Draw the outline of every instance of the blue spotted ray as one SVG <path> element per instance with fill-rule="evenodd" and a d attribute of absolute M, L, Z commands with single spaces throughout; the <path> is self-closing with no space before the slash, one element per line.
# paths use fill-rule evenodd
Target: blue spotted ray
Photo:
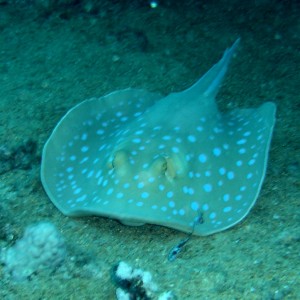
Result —
<path fill-rule="evenodd" d="M 136 89 L 128 89 L 117 91 L 103 97 L 89 99 L 75 106 L 59 122 L 44 147 L 42 158 L 41 178 L 44 188 L 51 200 L 60 211 L 68 216 L 98 215 L 116 219 L 127 225 L 157 224 L 190 233 L 194 223 L 201 213 L 203 220 L 202 224 L 194 228 L 193 234 L 203 236 L 224 230 L 238 223 L 247 215 L 257 199 L 265 174 L 270 142 L 275 120 L 275 105 L 269 101 L 254 109 L 236 109 L 226 113 L 221 113 L 216 106 L 215 98 L 239 40 L 237 40 L 224 54 L 220 61 L 187 90 L 164 97 L 158 94 Z"/>

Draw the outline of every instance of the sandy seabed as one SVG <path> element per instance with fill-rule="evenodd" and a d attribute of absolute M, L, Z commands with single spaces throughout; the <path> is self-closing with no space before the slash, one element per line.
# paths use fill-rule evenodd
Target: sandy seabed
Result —
<path fill-rule="evenodd" d="M 300 155 L 299 151 L 300 133 L 300 100 L 299 96 L 300 68 L 300 5 L 295 1 L 255 1 L 247 3 L 236 0 L 229 1 L 221 0 L 198 4 L 192 1 L 182 4 L 161 1 L 156 9 L 150 8 L 146 1 L 129 1 L 125 4 L 105 1 L 94 10 L 84 5 L 59 5 L 49 9 L 39 6 L 0 1 L 0 165 L 0 208 L 1 226 L 0 243 L 1 249 L 12 246 L 21 236 L 28 225 L 40 221 L 51 221 L 64 236 L 68 247 L 68 257 L 65 265 L 52 274 L 33 274 L 27 282 L 15 283 L 6 275 L 4 266 L 0 266 L 0 299 L 115 299 L 116 287 L 111 278 L 112 268 L 120 261 L 150 271 L 161 291 L 172 290 L 178 299 L 262 299 L 266 300 L 295 299 L 300 296 L 299 253 Z M 114 220 L 99 217 L 69 218 L 62 215 L 53 205 L 43 190 L 39 176 L 41 151 L 52 130 L 63 115 L 72 107 L 87 98 L 99 97 L 113 91 L 129 87 L 140 88 L 165 94 L 185 89 L 194 82 L 219 59 L 223 52 L 237 37 L 241 37 L 241 44 L 217 99 L 221 111 L 241 107 L 254 107 L 271 100 L 277 104 L 277 120 L 272 142 L 267 173 L 258 201 L 244 221 L 229 230 L 207 237 L 193 237 L 175 261 L 171 263 L 166 259 L 170 248 L 187 236 L 183 233 L 156 225 L 127 227 Z M 36 146 L 28 150 L 28 142 Z M 17 161 L 8 163 L 8 157 Z"/>

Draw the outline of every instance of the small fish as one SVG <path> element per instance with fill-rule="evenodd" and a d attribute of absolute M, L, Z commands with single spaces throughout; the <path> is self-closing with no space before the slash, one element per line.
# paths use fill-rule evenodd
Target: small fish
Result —
<path fill-rule="evenodd" d="M 195 221 L 194 221 L 191 233 L 188 234 L 187 238 L 181 241 L 171 249 L 168 255 L 168 260 L 171 262 L 175 260 L 177 256 L 182 250 L 185 244 L 189 241 L 192 236 L 194 232 L 195 226 L 199 224 L 203 224 L 204 222 L 202 213 L 199 213 L 199 215 Z"/>

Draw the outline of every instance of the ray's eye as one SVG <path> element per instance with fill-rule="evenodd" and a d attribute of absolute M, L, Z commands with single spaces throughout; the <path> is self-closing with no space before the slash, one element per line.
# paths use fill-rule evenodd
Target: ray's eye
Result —
<path fill-rule="evenodd" d="M 155 160 L 152 166 L 152 174 L 158 176 L 165 176 L 167 180 L 172 181 L 173 181 L 176 176 L 176 169 L 173 160 L 168 156 L 162 155 L 164 156 L 161 156 Z"/>
<path fill-rule="evenodd" d="M 161 157 L 157 158 L 153 164 L 153 169 L 154 173 L 156 173 L 158 175 L 164 175 L 168 168 L 168 164 L 166 158 L 164 157 Z"/>
<path fill-rule="evenodd" d="M 118 150 L 111 156 L 107 163 L 107 166 L 109 170 L 115 169 L 113 170 L 119 169 L 126 165 L 128 161 L 128 156 L 126 152 L 127 151 L 122 150 Z"/>
<path fill-rule="evenodd" d="M 114 157 L 110 157 L 110 158 L 107 162 L 106 164 L 108 169 L 111 170 L 115 169 L 114 168 Z"/>
<path fill-rule="evenodd" d="M 164 175 L 168 169 L 168 164 L 166 159 L 165 158 L 161 165 L 161 171 Z"/>

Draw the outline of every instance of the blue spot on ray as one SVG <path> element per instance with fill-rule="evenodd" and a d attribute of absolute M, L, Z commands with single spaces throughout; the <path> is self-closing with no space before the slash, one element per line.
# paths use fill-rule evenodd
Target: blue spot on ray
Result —
<path fill-rule="evenodd" d="M 173 93 L 166 97 L 142 90 L 128 89 L 114 92 L 101 98 L 93 98 L 80 103 L 69 111 L 57 125 L 44 147 L 42 159 L 41 176 L 43 185 L 51 201 L 67 216 L 93 215 L 108 216 L 129 225 L 138 225 L 149 223 L 166 226 L 191 233 L 191 224 L 202 212 L 204 223 L 195 227 L 194 235 L 207 235 L 227 229 L 242 220 L 254 205 L 264 179 L 271 137 L 275 121 L 275 105 L 270 102 L 264 103 L 260 107 L 251 109 L 236 109 L 227 113 L 219 112 L 216 106 L 215 98 L 238 42 L 237 40 L 231 48 L 227 49 L 219 62 L 215 65 L 191 87 L 179 93 Z"/>

